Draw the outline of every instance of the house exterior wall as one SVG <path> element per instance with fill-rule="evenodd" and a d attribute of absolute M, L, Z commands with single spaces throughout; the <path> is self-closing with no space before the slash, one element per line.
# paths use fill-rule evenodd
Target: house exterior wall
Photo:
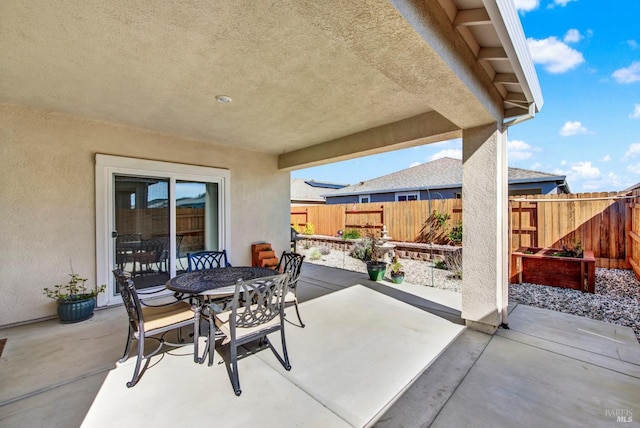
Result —
<path fill-rule="evenodd" d="M 445 189 L 436 189 L 427 191 L 423 189 L 420 193 L 420 200 L 429 200 L 430 197 L 431 200 L 438 199 L 452 199 L 456 198 L 456 193 L 460 194 L 462 190 L 461 188 L 449 188 Z"/>
<path fill-rule="evenodd" d="M 526 194 L 559 194 L 558 187 L 556 182 L 531 182 L 529 183 L 518 183 L 509 185 L 509 194 L 512 195 L 523 194 L 523 192 L 518 192 L 520 190 L 526 190 L 539 189 L 539 192 L 524 192 Z"/>
<path fill-rule="evenodd" d="M 42 288 L 67 281 L 70 259 L 77 274 L 89 278 L 88 284 L 94 285 L 96 276 L 95 154 L 98 153 L 228 169 L 231 175 L 230 246 L 228 250 L 232 264 L 249 265 L 251 261 L 250 244 L 269 241 L 278 252 L 290 247 L 289 215 L 290 175 L 277 169 L 277 156 L 219 146 L 204 142 L 184 139 L 129 127 L 10 105 L 0 105 L 0 219 L 0 233 L 3 238 L 0 254 L 3 266 L 0 270 L 0 326 L 56 315 L 56 304 L 42 293 Z"/>
<path fill-rule="evenodd" d="M 533 182 L 531 183 L 518 183 L 509 185 L 509 194 L 514 195 L 523 194 L 517 191 L 524 189 L 527 190 L 536 189 L 536 192 L 524 192 L 524 194 L 559 194 L 556 182 Z M 456 188 L 435 189 L 428 192 L 425 190 L 420 190 L 420 200 L 428 200 L 430 195 L 431 199 L 451 199 L 455 198 L 462 193 L 462 187 L 454 187 Z M 326 204 L 334 204 L 359 203 L 359 195 L 352 195 L 350 196 L 326 196 Z M 395 201 L 396 192 L 388 192 L 384 193 L 374 193 L 368 194 L 372 198 L 371 202 L 391 202 Z M 403 194 L 408 192 L 399 192 Z"/>

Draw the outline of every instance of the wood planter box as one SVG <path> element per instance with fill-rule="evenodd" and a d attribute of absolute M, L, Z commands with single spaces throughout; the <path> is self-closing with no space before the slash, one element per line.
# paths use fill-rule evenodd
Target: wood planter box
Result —
<path fill-rule="evenodd" d="M 553 256 L 554 253 L 563 252 L 563 249 L 549 248 L 524 247 L 512 252 L 510 283 L 529 283 L 567 288 L 595 293 L 595 259 L 592 251 L 584 251 L 584 257 L 580 258 L 557 256 Z"/>

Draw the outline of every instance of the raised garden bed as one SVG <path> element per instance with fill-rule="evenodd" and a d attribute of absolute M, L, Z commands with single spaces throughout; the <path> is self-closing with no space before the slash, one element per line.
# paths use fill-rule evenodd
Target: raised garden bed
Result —
<path fill-rule="evenodd" d="M 510 281 L 514 283 L 529 283 L 574 289 L 594 293 L 595 289 L 595 258 L 593 252 L 585 250 L 583 258 L 563 256 L 563 249 L 551 248 L 522 247 L 512 253 Z"/>

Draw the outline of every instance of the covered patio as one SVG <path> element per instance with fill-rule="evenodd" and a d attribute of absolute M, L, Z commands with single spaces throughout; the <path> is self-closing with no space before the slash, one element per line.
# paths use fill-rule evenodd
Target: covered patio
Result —
<path fill-rule="evenodd" d="M 74 0 L 24 2 L 9 0 L 0 3 L 0 148 L 1 216 L 0 325 L 7 338 L 1 361 L 0 420 L 3 426 L 92 426 L 187 425 L 210 420 L 238 425 L 245 419 L 265 425 L 366 426 L 374 423 L 391 426 L 473 424 L 566 425 L 567 421 L 611 423 L 610 413 L 638 402 L 638 342 L 623 328 L 516 307 L 507 321 L 507 128 L 534 117 L 543 105 L 542 95 L 516 10 L 511 0 L 269 1 L 126 3 Z M 152 287 L 179 273 L 178 200 L 188 209 L 200 204 L 206 236 L 198 236 L 198 248 L 226 251 L 233 266 L 251 265 L 251 244 L 269 242 L 278 254 L 290 245 L 290 170 L 459 138 L 463 139 L 464 267 L 462 294 L 452 295 L 421 287 L 371 283 L 358 274 L 306 266 L 301 307 L 308 328 L 288 327 L 293 371 L 282 374 L 265 351 L 241 360 L 242 397 L 233 396 L 223 365 L 199 366 L 178 355 L 166 355 L 148 370 L 138 386 L 126 390 L 127 363 L 114 367 L 124 345 L 126 322 L 111 272 L 132 249 L 117 253 L 119 234 L 141 234 L 132 242 L 167 239 L 162 259 L 142 259 L 161 263 L 164 275 Z M 97 296 L 99 310 L 92 319 L 76 325 L 58 325 L 55 305 L 41 291 L 68 278 L 70 265 L 93 285 L 107 284 L 107 292 Z M 118 212 L 162 210 L 160 227 L 154 220 L 124 231 L 118 224 Z M 178 190 L 193 185 L 200 189 L 183 198 Z M 508 321 L 511 330 L 497 330 Z"/>
<path fill-rule="evenodd" d="M 278 253 L 289 245 L 290 171 L 313 166 L 458 138 L 463 141 L 464 279 L 461 313 L 466 325 L 492 334 L 506 320 L 507 248 L 507 128 L 534 117 L 543 105 L 542 95 L 516 9 L 511 0 L 403 0 L 358 2 L 293 0 L 220 2 L 172 1 L 159 6 L 62 0 L 54 3 L 6 1 L 0 5 L 0 52 L 6 60 L 0 75 L 1 181 L 5 184 L 0 209 L 5 244 L 0 251 L 7 268 L 0 271 L 0 327 L 53 317 L 56 307 L 41 291 L 67 277 L 70 265 L 91 283 L 107 284 L 107 292 L 98 296 L 98 307 L 121 304 L 110 270 L 130 263 L 141 287 L 160 285 L 180 270 L 180 247 L 227 251 L 232 265 L 250 265 L 250 245 L 268 241 Z M 195 207 L 202 211 L 200 230 L 182 222 Z M 161 271 L 154 284 L 147 284 L 150 270 Z"/>
<path fill-rule="evenodd" d="M 77 325 L 61 325 L 53 320 L 2 330 L 7 339 L 0 368 L 3 385 L 0 401 L 0 424 L 7 427 L 30 427 L 46 421 L 48 426 L 191 426 L 206 422 L 224 426 L 316 426 L 321 427 L 406 426 L 538 426 L 607 425 L 617 420 L 616 412 L 633 411 L 640 398 L 640 348 L 630 329 L 581 318 L 519 305 L 511 312 L 511 327 L 492 336 L 465 328 L 459 314 L 460 294 L 421 286 L 371 282 L 361 273 L 305 264 L 300 286 L 301 308 L 307 327 L 303 329 L 287 324 L 286 332 L 293 369 L 285 372 L 271 353 L 249 348 L 239 364 L 243 396 L 234 396 L 225 365 L 225 348 L 218 348 L 213 368 L 192 363 L 190 344 L 155 358 L 139 384 L 129 390 L 125 385 L 132 372 L 131 360 L 114 367 L 121 353 L 126 330 L 125 312 L 121 307 L 98 311 L 93 319 Z"/>

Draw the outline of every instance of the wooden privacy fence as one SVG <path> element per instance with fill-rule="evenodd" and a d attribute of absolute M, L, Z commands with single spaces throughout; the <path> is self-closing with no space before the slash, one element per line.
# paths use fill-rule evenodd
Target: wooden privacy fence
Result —
<path fill-rule="evenodd" d="M 640 191 L 634 191 L 633 194 L 634 198 L 629 200 L 628 204 L 629 214 L 628 214 L 631 218 L 631 229 L 629 232 L 627 239 L 627 247 L 630 254 L 629 259 L 629 263 L 634 272 L 636 277 L 640 279 L 640 202 L 638 199 L 640 196 Z"/>
<path fill-rule="evenodd" d="M 635 203 L 640 193 L 630 195 L 612 192 L 563 195 L 539 195 L 511 197 L 509 203 L 510 247 L 512 251 L 522 247 L 556 247 L 577 245 L 578 241 L 583 248 L 593 251 L 597 267 L 614 268 L 633 268 L 640 277 L 640 201 Z M 317 206 L 297 206 L 291 208 L 291 224 L 302 226 L 309 223 L 313 224 L 317 235 L 335 236 L 338 230 L 358 229 L 387 227 L 389 236 L 395 241 L 444 244 L 449 243 L 448 233 L 462 218 L 462 199 L 437 199 L 430 201 L 416 201 Z M 444 227 L 438 227 L 438 217 L 447 219 Z"/>
<path fill-rule="evenodd" d="M 593 251 L 597 267 L 629 269 L 628 258 L 630 258 L 629 235 L 632 229 L 632 217 L 629 211 L 629 199 L 616 192 L 590 193 L 562 195 L 534 195 L 510 198 L 511 250 L 521 247 L 550 247 L 559 248 L 563 246 L 571 247 L 579 244 L 582 248 Z"/>
<path fill-rule="evenodd" d="M 141 234 L 143 239 L 148 239 L 160 236 L 167 236 L 169 232 L 169 214 L 167 206 L 162 208 L 133 209 L 120 209 L 116 210 L 116 222 L 119 234 L 137 233 Z M 176 207 L 176 234 L 182 236 L 181 243 L 181 253 L 186 253 L 192 251 L 199 251 L 204 249 L 205 237 L 204 238 L 205 229 L 204 208 L 196 208 Z"/>
<path fill-rule="evenodd" d="M 380 229 L 385 225 L 391 238 L 396 241 L 425 243 L 433 241 L 435 243 L 446 243 L 446 235 L 444 227 L 438 230 L 433 212 L 448 214 L 452 217 L 447 222 L 454 225 L 461 221 L 462 207 L 460 199 L 440 199 L 431 201 L 417 201 L 329 205 L 299 206 L 291 207 L 291 226 L 297 225 L 301 228 L 310 223 L 314 226 L 316 235 L 336 236 L 338 231 L 376 229 Z"/>

